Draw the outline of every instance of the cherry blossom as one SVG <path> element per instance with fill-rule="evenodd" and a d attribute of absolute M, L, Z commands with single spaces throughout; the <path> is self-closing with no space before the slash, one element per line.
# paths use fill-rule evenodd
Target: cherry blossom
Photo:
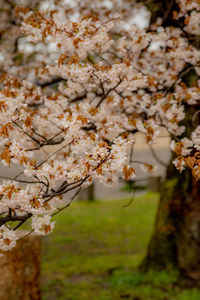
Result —
<path fill-rule="evenodd" d="M 196 181 L 200 179 L 200 126 L 198 125 L 200 93 L 200 50 L 188 41 L 186 34 L 196 35 L 199 29 L 199 1 L 177 1 L 180 10 L 173 14 L 174 19 L 184 18 L 185 28 L 170 27 L 162 28 L 162 19 L 158 19 L 150 26 L 138 27 L 136 23 L 127 22 L 132 16 L 130 1 L 110 1 L 106 9 L 100 2 L 76 1 L 78 5 L 72 7 L 71 2 L 58 1 L 58 3 L 42 4 L 37 1 L 29 5 L 15 8 L 15 24 L 11 26 L 9 14 L 5 13 L 5 27 L 12 30 L 10 45 L 0 42 L 0 63 L 2 67 L 0 97 L 0 121 L 1 163 L 7 167 L 17 166 L 22 170 L 11 177 L 2 177 L 0 188 L 0 247 L 3 251 L 14 247 L 17 238 L 15 232 L 27 219 L 32 219 L 32 230 L 39 234 L 48 234 L 53 230 L 55 222 L 51 222 L 51 217 L 70 204 L 81 189 L 90 185 L 94 180 L 98 180 L 106 185 L 113 186 L 118 184 L 120 179 L 131 180 L 136 177 L 134 156 L 135 134 L 140 133 L 149 147 L 158 141 L 160 128 L 164 127 L 171 137 L 171 149 L 176 156 L 174 164 L 180 172 L 189 167 Z M 183 78 L 191 71 L 195 72 L 196 81 L 188 87 Z M 157 168 L 147 162 L 141 162 L 141 167 L 144 172 L 153 172 Z M 187 129 L 186 120 L 191 113 L 192 132 Z M 142 9 L 141 4 L 135 4 L 136 11 Z M 64 195 L 69 195 L 67 204 L 63 199 Z M 116 11 L 108 7 L 116 4 Z M 63 11 L 63 5 L 67 5 L 69 10 Z M 14 47 L 18 44 L 15 57 Z M 18 53 L 24 49 L 22 57 Z M 32 9 L 36 3 L 37 9 Z"/>

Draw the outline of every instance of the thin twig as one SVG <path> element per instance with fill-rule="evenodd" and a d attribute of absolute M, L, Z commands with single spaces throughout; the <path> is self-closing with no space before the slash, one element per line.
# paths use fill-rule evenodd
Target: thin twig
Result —
<path fill-rule="evenodd" d="M 40 141 L 36 139 L 27 132 L 25 131 L 24 130 L 16 121 L 12 121 L 16 126 L 20 128 L 23 132 L 25 134 L 34 141 L 38 144 L 40 145 Z"/>
<path fill-rule="evenodd" d="M 40 183 L 45 184 L 43 182 L 39 181 L 28 181 L 24 180 L 14 179 L 10 177 L 4 176 L 0 176 L 0 179 L 2 179 L 14 181 L 23 183 L 32 184 L 36 184 Z"/>
<path fill-rule="evenodd" d="M 46 162 L 53 156 L 67 146 L 73 142 L 73 141 L 69 143 L 64 145 L 60 148 L 58 149 L 46 158 L 46 159 L 36 166 L 36 169 L 40 167 L 41 166 Z"/>
<path fill-rule="evenodd" d="M 157 155 L 157 154 L 152 146 L 149 145 L 149 148 L 154 158 L 157 162 L 165 167 L 169 166 L 167 165 L 169 164 L 167 164 L 160 159 Z"/>
<path fill-rule="evenodd" d="M 57 211 L 52 214 L 51 216 L 53 217 L 59 213 L 63 210 L 70 206 L 72 202 L 79 193 L 81 191 L 82 187 L 80 187 L 75 193 L 68 203 L 64 206 L 60 208 L 57 208 Z"/>
<path fill-rule="evenodd" d="M 135 198 L 135 190 L 133 190 L 133 192 L 132 196 L 130 200 L 127 204 L 123 205 L 124 208 L 126 208 L 130 206 L 131 205 Z"/>

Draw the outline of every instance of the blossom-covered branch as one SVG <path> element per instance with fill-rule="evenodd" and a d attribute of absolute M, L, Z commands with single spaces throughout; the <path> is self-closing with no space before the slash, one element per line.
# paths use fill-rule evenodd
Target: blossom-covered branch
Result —
<path fill-rule="evenodd" d="M 123 19 L 130 17 L 130 1 L 125 1 L 127 10 L 122 10 L 117 0 L 116 11 L 110 12 L 102 7 L 98 10 L 98 2 L 92 2 L 95 7 L 88 6 L 88 12 L 81 5 L 71 10 L 71 15 L 80 17 L 75 21 L 70 18 L 61 0 L 52 9 L 32 9 L 25 7 L 15 8 L 16 20 L 23 19 L 21 32 L 27 36 L 27 41 L 32 48 L 34 53 L 41 49 L 41 54 L 24 57 L 22 63 L 17 67 L 11 54 L 9 61 L 12 69 L 4 67 L 4 73 L 1 77 L 0 104 L 0 120 L 1 162 L 7 166 L 20 165 L 23 170 L 12 178 L 6 177 L 0 186 L 0 249 L 6 250 L 14 246 L 17 238 L 15 232 L 27 219 L 32 218 L 32 229 L 39 234 L 48 234 L 54 227 L 50 217 L 59 211 L 58 207 L 63 201 L 63 195 L 75 190 L 75 193 L 97 179 L 107 185 L 116 185 L 121 178 L 129 180 L 135 177 L 134 164 L 139 162 L 134 160 L 135 133 L 141 133 L 144 137 L 146 144 L 151 146 L 158 138 L 160 127 L 165 127 L 172 139 L 171 148 L 178 157 L 173 162 L 181 173 L 186 168 L 190 169 L 196 180 L 200 180 L 200 126 L 192 121 L 191 114 L 195 115 L 196 120 L 200 115 L 194 113 L 199 110 L 200 92 L 200 50 L 191 44 L 184 32 L 196 35 L 200 25 L 196 22 L 200 7 L 197 1 L 176 1 L 180 11 L 173 12 L 174 20 L 185 18 L 185 28 L 171 27 L 163 27 L 160 18 L 150 27 L 139 28 L 135 25 L 126 23 Z M 185 83 L 184 78 L 191 71 L 195 72 L 194 81 L 190 86 Z M 143 171 L 153 171 L 154 167 L 144 161 Z M 192 131 L 187 129 L 187 121 L 192 124 Z M 53 48 L 52 53 L 48 54 L 48 45 Z M 135 9 L 141 9 L 141 5 L 137 4 Z M 17 76 L 18 71 L 23 76 Z"/>

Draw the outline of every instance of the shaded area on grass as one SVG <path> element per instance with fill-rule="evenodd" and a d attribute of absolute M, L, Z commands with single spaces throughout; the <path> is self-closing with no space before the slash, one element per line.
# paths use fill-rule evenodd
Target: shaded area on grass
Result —
<path fill-rule="evenodd" d="M 118 201 L 100 202 L 97 201 L 92 203 L 84 202 L 77 202 L 70 206 L 67 210 L 56 216 L 56 225 L 53 233 L 44 239 L 42 267 L 42 280 L 43 300 L 114 300 L 123 299 L 142 300 L 155 299 L 200 300 L 200 291 L 196 289 L 188 290 L 182 290 L 174 284 L 177 280 L 178 274 L 171 270 L 160 272 L 153 271 L 143 275 L 136 270 L 143 257 L 153 228 L 158 200 L 158 195 L 154 193 L 148 193 L 135 199 L 131 206 L 125 208 L 123 207 L 128 201 L 128 199 Z"/>

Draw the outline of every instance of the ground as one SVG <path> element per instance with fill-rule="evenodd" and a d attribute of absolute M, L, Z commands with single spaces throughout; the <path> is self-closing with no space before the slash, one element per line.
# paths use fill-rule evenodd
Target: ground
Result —
<path fill-rule="evenodd" d="M 150 192 L 142 196 L 136 198 L 131 205 L 125 207 L 129 200 L 110 201 L 104 202 L 97 201 L 93 203 L 84 202 L 77 202 L 73 204 L 65 211 L 55 217 L 56 225 L 53 233 L 44 239 L 43 245 L 42 268 L 42 300 L 116 300 L 120 299 L 141 300 L 200 300 L 200 291 L 196 288 L 188 289 L 184 288 L 184 282 L 180 287 L 180 277 L 178 273 L 172 270 L 163 270 L 160 272 L 151 271 L 146 274 L 140 273 L 137 268 L 144 256 L 153 227 L 158 199 L 158 195 Z"/>

